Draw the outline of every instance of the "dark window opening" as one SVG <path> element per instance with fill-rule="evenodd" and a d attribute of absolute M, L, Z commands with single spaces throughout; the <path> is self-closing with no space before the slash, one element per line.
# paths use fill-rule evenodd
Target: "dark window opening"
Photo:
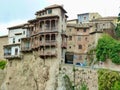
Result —
<path fill-rule="evenodd" d="M 69 36 L 69 40 L 72 40 L 72 36 Z"/>
<path fill-rule="evenodd" d="M 46 39 L 45 37 L 46 41 L 48 41 L 50 40 L 50 35 L 46 35 Z"/>
<path fill-rule="evenodd" d="M 20 39 L 18 39 L 18 42 L 20 42 Z"/>
<path fill-rule="evenodd" d="M 15 43 L 15 38 L 13 38 L 13 43 Z"/>
<path fill-rule="evenodd" d="M 51 36 L 51 40 L 55 40 L 55 34 L 52 34 Z"/>
<path fill-rule="evenodd" d="M 15 48 L 15 55 L 18 55 L 18 48 Z"/>
<path fill-rule="evenodd" d="M 39 40 L 42 41 L 42 37 L 40 37 Z"/>
<path fill-rule="evenodd" d="M 79 44 L 78 49 L 82 49 L 82 45 L 80 45 Z"/>
<path fill-rule="evenodd" d="M 48 12 L 48 14 L 51 14 L 52 13 L 52 9 L 49 9 Z"/>
<path fill-rule="evenodd" d="M 84 27 L 83 32 L 86 32 L 86 28 L 85 29 Z"/>
<path fill-rule="evenodd" d="M 71 49 L 71 46 L 68 47 Z"/>

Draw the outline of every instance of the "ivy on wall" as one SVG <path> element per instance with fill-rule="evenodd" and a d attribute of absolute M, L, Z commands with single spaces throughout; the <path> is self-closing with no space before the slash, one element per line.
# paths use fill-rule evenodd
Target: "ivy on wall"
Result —
<path fill-rule="evenodd" d="M 98 61 L 103 61 L 103 62 L 107 60 L 105 59 L 111 59 L 113 63 L 118 64 L 120 64 L 120 42 L 114 39 L 110 36 L 106 34 L 104 34 L 98 41 L 98 43 L 96 49 L 96 56 Z"/>

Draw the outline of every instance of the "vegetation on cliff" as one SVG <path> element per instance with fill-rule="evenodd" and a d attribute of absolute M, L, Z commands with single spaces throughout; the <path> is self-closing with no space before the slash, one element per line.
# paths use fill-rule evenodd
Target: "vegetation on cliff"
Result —
<path fill-rule="evenodd" d="M 118 23 L 115 29 L 115 31 L 117 39 L 120 39 L 120 23 Z M 118 22 L 120 22 L 120 14 L 119 12 L 118 18 Z"/>
<path fill-rule="evenodd" d="M 1 60 L 0 63 L 0 69 L 4 69 L 7 63 L 5 60 Z"/>
<path fill-rule="evenodd" d="M 116 40 L 110 36 L 106 34 L 104 34 L 98 41 L 98 43 L 96 49 L 96 56 L 98 61 L 106 61 L 106 59 L 111 59 L 113 63 L 118 64 L 120 64 L 120 42 Z"/>
<path fill-rule="evenodd" d="M 99 86 L 98 85 L 99 90 L 120 90 L 120 73 L 118 72 L 105 69 L 102 69 L 98 70 L 98 84 Z"/>

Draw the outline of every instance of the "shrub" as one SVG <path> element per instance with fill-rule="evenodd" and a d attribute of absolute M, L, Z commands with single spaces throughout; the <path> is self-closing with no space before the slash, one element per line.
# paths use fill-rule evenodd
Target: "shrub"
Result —
<path fill-rule="evenodd" d="M 6 65 L 7 62 L 3 60 L 1 60 L 0 63 L 0 69 L 4 69 Z"/>

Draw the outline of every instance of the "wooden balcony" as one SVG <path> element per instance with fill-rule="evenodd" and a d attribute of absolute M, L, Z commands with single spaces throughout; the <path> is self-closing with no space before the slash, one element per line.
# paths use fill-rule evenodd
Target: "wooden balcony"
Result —
<path fill-rule="evenodd" d="M 67 47 L 67 42 L 62 42 L 62 43 L 61 47 L 66 49 Z"/>
<path fill-rule="evenodd" d="M 21 47 L 21 52 L 30 52 L 31 51 L 31 47 Z"/>
<path fill-rule="evenodd" d="M 49 27 L 43 27 L 45 28 L 41 28 L 36 30 L 32 32 L 32 35 L 35 35 L 39 33 L 43 33 L 54 32 L 58 32 L 58 28 L 56 27 L 47 28 Z"/>
<path fill-rule="evenodd" d="M 41 41 L 39 42 L 39 46 L 57 46 L 57 41 L 55 40 L 47 40 L 45 41 Z"/>
<path fill-rule="evenodd" d="M 9 60 L 12 59 L 21 59 L 22 57 L 22 55 L 11 55 L 11 53 L 4 53 L 4 58 Z"/>
<path fill-rule="evenodd" d="M 43 51 L 38 52 L 40 53 L 40 57 L 49 57 L 54 56 L 52 57 L 57 57 L 57 51 L 54 51 L 50 50 L 52 51 L 48 50 L 50 51 L 45 50 Z"/>

